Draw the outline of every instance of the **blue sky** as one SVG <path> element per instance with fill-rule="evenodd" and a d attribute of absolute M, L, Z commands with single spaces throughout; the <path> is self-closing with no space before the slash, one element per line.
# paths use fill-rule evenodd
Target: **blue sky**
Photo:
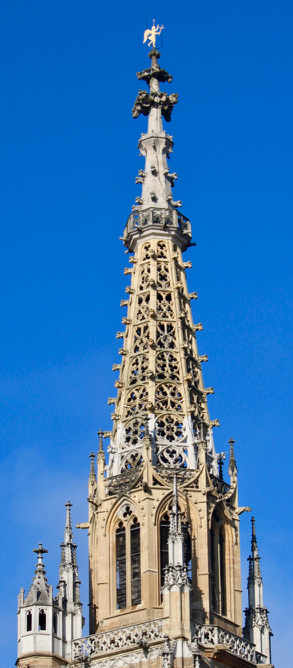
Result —
<path fill-rule="evenodd" d="M 137 150 L 138 137 L 146 128 L 146 119 L 132 120 L 131 109 L 140 84 L 134 73 L 148 66 L 147 47 L 141 44 L 147 13 L 149 26 L 153 17 L 164 26 L 161 65 L 174 75 L 169 90 L 180 94 L 169 129 L 176 144 L 170 165 L 179 174 L 174 196 L 183 201 L 182 212 L 191 218 L 196 246 L 184 255 L 194 263 L 188 273 L 189 289 L 200 294 L 194 306 L 194 319 L 205 327 L 198 336 L 199 350 L 210 358 L 203 372 L 206 386 L 214 385 L 215 395 L 209 401 L 211 418 L 219 417 L 222 426 L 215 433 L 217 451 L 228 451 L 227 440 L 234 435 L 239 473 L 240 505 L 251 505 L 256 518 L 267 604 L 273 633 L 273 661 L 280 668 L 285 667 L 293 615 L 292 556 L 293 540 L 286 516 L 292 503 L 292 185 L 292 31 L 293 7 L 291 1 L 201 2 L 98 3 L 93 0 L 26 1 L 2 0 L 0 11 L 1 160 L 0 164 L 1 258 L 1 421 L 2 459 L 1 502 L 3 507 L 1 570 L 1 650 L 3 666 L 13 665 L 16 658 L 16 615 L 18 590 L 30 584 L 36 559 L 32 552 L 40 540 L 49 551 L 45 561 L 50 583 L 56 585 L 65 517 L 64 502 L 71 499 L 74 524 L 87 520 L 88 453 L 97 449 L 97 430 L 111 428 L 107 396 L 113 396 L 114 378 L 112 364 L 119 361 L 116 334 L 121 328 L 120 300 L 128 283 L 122 272 L 127 260 L 119 238 L 139 190 L 134 182 L 137 170 L 143 166 Z M 76 531 L 84 608 L 87 615 L 87 532 Z M 250 528 L 249 515 L 242 516 L 243 608 L 246 604 L 246 579 Z"/>

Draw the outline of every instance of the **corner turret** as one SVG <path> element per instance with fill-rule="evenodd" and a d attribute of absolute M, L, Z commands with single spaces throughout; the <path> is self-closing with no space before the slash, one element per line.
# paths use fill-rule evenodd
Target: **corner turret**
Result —
<path fill-rule="evenodd" d="M 33 550 L 38 556 L 35 573 L 26 597 L 24 589 L 21 589 L 18 598 L 18 658 L 16 664 L 19 668 L 26 668 L 31 664 L 41 666 L 51 667 L 67 665 L 67 661 L 72 658 L 72 640 L 81 636 L 83 623 L 82 608 L 80 601 L 78 571 L 76 560 L 76 546 L 73 542 L 70 509 L 71 505 L 69 501 L 67 505 L 64 541 L 61 546 L 61 561 L 59 571 L 58 595 L 53 596 L 53 587 L 48 584 L 45 568 L 43 561 L 43 555 L 48 552 L 40 543 L 37 549 Z"/>

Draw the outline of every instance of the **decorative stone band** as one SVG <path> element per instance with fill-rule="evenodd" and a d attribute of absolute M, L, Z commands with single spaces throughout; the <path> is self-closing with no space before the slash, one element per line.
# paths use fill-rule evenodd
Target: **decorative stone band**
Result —
<path fill-rule="evenodd" d="M 177 587 L 181 590 L 184 590 L 186 588 L 191 589 L 191 584 L 187 573 L 187 569 L 186 565 L 181 566 L 180 564 L 174 566 L 170 564 L 165 567 L 164 576 L 164 584 L 161 591 L 173 589 L 173 588 Z"/>
<path fill-rule="evenodd" d="M 79 659 L 83 657 L 88 657 L 94 655 L 100 655 L 134 646 L 143 647 L 148 643 L 160 640 L 162 641 L 162 619 L 158 619 L 153 621 L 139 624 L 89 636 L 73 641 L 73 645 L 74 659 Z"/>
<path fill-rule="evenodd" d="M 259 664 L 263 664 L 267 663 L 267 657 L 257 652 L 254 644 L 245 639 L 238 636 L 220 627 L 212 625 L 204 625 L 197 623 L 195 625 L 195 636 L 199 643 L 204 646 L 214 646 L 221 645 L 228 649 L 231 653 L 240 657 L 256 665 Z"/>
<path fill-rule="evenodd" d="M 123 239 L 124 245 L 131 250 L 134 250 L 137 240 L 151 232 L 153 237 L 156 230 L 158 231 L 161 238 L 172 235 L 183 252 L 190 244 L 192 235 L 191 226 L 189 219 L 175 209 L 149 208 L 131 214 L 128 219 L 124 232 Z"/>

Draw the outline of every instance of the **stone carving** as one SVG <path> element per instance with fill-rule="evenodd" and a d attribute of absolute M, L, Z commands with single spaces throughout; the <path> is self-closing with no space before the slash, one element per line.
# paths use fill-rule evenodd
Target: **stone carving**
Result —
<path fill-rule="evenodd" d="M 172 445 L 159 449 L 157 460 L 162 466 L 180 468 L 185 468 L 187 464 L 186 461 L 186 454 L 182 448 L 175 445 L 170 446 Z"/>
<path fill-rule="evenodd" d="M 138 72 L 136 76 L 137 76 L 138 80 L 144 80 L 149 84 L 151 78 L 155 78 L 158 81 L 164 83 L 166 82 L 171 83 L 173 78 L 166 70 L 162 68 L 157 64 L 156 64 L 149 68 L 146 69 L 141 72 Z"/>
<path fill-rule="evenodd" d="M 126 423 L 125 428 L 124 442 L 126 446 L 130 447 L 137 446 L 141 442 L 145 435 L 146 427 L 146 418 L 141 418 L 136 418 Z"/>
<path fill-rule="evenodd" d="M 146 412 L 147 408 L 148 392 L 146 386 L 141 386 L 135 388 L 130 391 L 126 397 L 125 414 L 125 418 L 130 417 L 135 414 Z"/>
<path fill-rule="evenodd" d="M 156 438 L 158 443 L 165 444 L 169 444 L 175 441 L 181 441 L 186 437 L 185 430 L 182 420 L 180 416 L 171 414 L 157 416 L 156 425 Z"/>
<path fill-rule="evenodd" d="M 105 480 L 105 483 L 108 489 L 109 494 L 119 495 L 126 492 L 133 487 L 135 487 L 137 484 L 141 475 L 141 468 L 136 468 L 125 471 L 116 476 L 113 476 Z"/>
<path fill-rule="evenodd" d="M 120 371 L 121 367 L 121 364 L 113 364 L 112 366 L 112 370 L 114 371 L 118 371 L 116 370 Z"/>
<path fill-rule="evenodd" d="M 208 387 L 210 388 L 204 388 L 204 394 L 206 395 L 210 395 L 214 394 L 214 388 L 212 387 Z"/>
<path fill-rule="evenodd" d="M 170 564 L 165 567 L 164 576 L 164 584 L 162 590 L 166 589 L 170 589 L 176 586 L 182 590 L 186 587 L 191 588 L 191 584 L 188 576 L 187 569 L 186 565 L 182 565 L 178 564 L 175 566 Z"/>
<path fill-rule="evenodd" d="M 125 471 L 130 471 L 128 470 L 134 469 L 138 467 L 143 463 L 143 459 L 142 454 L 140 451 L 131 450 L 128 455 L 124 458 L 121 464 L 121 474 Z"/>
<path fill-rule="evenodd" d="M 129 370 L 129 381 L 130 385 L 134 385 L 138 382 L 145 382 L 148 377 L 148 359 L 146 355 L 138 355 L 132 359 Z"/>
<path fill-rule="evenodd" d="M 255 645 L 252 643 L 232 633 L 217 626 L 207 625 L 202 625 L 196 622 L 195 627 L 195 637 L 200 644 L 204 646 L 213 645 L 211 646 L 223 645 L 227 647 L 231 653 L 249 661 L 249 662 L 256 663 L 256 658 Z"/>
<path fill-rule="evenodd" d="M 156 376 L 158 380 L 164 380 L 179 381 L 180 377 L 178 356 L 171 352 L 166 351 L 162 351 L 157 354 L 156 363 Z"/>
<path fill-rule="evenodd" d="M 166 634 L 165 637 L 164 635 L 165 641 L 160 651 L 160 653 L 162 657 L 162 668 L 169 668 L 172 666 L 176 645 L 176 641 L 170 641 L 169 637 Z"/>
<path fill-rule="evenodd" d="M 191 226 L 189 220 L 175 209 L 158 209 L 153 207 L 142 211 L 136 208 L 136 211 L 132 213 L 128 219 L 124 232 L 123 240 L 126 245 L 128 244 L 129 235 L 135 230 L 142 231 L 144 227 L 151 225 L 157 225 L 164 229 L 167 224 L 170 229 L 178 229 L 185 235 L 182 240 L 183 241 L 186 237 L 186 243 L 185 248 L 189 245 L 191 237 Z"/>
<path fill-rule="evenodd" d="M 145 293 L 138 296 L 137 304 L 137 308 L 135 317 L 135 321 L 140 322 L 148 319 L 150 312 L 149 308 L 150 296 L 149 292 Z"/>
<path fill-rule="evenodd" d="M 74 659 L 79 659 L 82 655 L 88 656 L 108 653 L 117 650 L 133 646 L 141 647 L 142 640 L 149 643 L 161 639 L 162 635 L 162 619 L 152 621 L 122 628 L 117 630 L 93 635 L 73 641 Z"/>
<path fill-rule="evenodd" d="M 165 384 L 157 385 L 155 398 L 157 410 L 162 411 L 172 411 L 170 412 L 178 411 L 178 412 L 182 411 L 182 395 L 179 391 L 177 385 Z"/>
<path fill-rule="evenodd" d="M 158 318 L 163 319 L 174 319 L 174 311 L 171 293 L 157 292 L 157 312 Z"/>
<path fill-rule="evenodd" d="M 132 114 L 133 118 L 137 118 L 141 113 L 146 117 L 149 113 L 152 107 L 157 106 L 161 107 L 161 112 L 166 121 L 169 122 L 171 120 L 171 116 L 173 109 L 175 105 L 178 101 L 178 94 L 171 94 L 169 95 L 164 92 L 159 91 L 157 92 L 148 92 L 144 90 L 139 90 L 138 95 L 136 99 L 133 107 Z"/>

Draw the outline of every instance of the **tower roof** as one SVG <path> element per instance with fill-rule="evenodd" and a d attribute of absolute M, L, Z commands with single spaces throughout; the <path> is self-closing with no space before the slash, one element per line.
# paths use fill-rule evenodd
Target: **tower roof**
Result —
<path fill-rule="evenodd" d="M 25 605 L 30 605 L 36 603 L 46 605 L 52 601 L 52 587 L 48 585 L 45 568 L 43 561 L 43 554 L 48 553 L 48 550 L 44 549 L 40 542 L 39 547 L 33 550 L 38 556 L 35 573 L 30 587 L 27 595 L 25 599 Z"/>
<path fill-rule="evenodd" d="M 196 332 L 202 330 L 201 323 L 194 325 L 190 302 L 198 296 L 188 291 L 185 270 L 191 266 L 191 262 L 183 262 L 182 253 L 191 242 L 191 223 L 178 212 L 182 201 L 175 201 L 171 192 L 178 175 L 169 171 L 168 160 L 173 148 L 173 138 L 163 129 L 163 119 L 169 121 L 178 96 L 160 91 L 160 84 L 172 81 L 172 76 L 158 65 L 159 53 L 155 48 L 149 54 L 152 66 L 138 73 L 138 79 L 148 82 L 149 91 L 139 91 L 133 110 L 134 118 L 142 114 L 148 117 L 148 130 L 139 137 L 139 150 L 145 161 L 144 169 L 139 171 L 136 182 L 141 185 L 141 194 L 126 225 L 123 240 L 128 250 L 136 254 L 130 258 L 133 268 L 126 268 L 124 273 L 131 276 L 131 286 L 125 288 L 129 298 L 121 301 L 121 306 L 127 306 L 127 315 L 121 320 L 127 329 L 117 333 L 117 339 L 123 339 L 123 347 L 118 351 L 122 358 L 121 364 L 114 364 L 113 369 L 121 372 L 115 385 L 118 391 L 117 397 L 110 397 L 107 403 L 115 405 L 110 449 L 109 478 L 122 473 L 129 479 L 146 462 L 146 450 L 143 454 L 144 443 L 151 443 L 148 456 L 152 465 L 171 470 L 175 468 L 198 469 L 199 430 L 203 435 L 209 472 L 217 475 L 212 429 L 219 422 L 210 420 L 206 396 L 213 393 L 213 388 L 204 388 L 201 365 L 208 357 L 198 355 Z"/>

